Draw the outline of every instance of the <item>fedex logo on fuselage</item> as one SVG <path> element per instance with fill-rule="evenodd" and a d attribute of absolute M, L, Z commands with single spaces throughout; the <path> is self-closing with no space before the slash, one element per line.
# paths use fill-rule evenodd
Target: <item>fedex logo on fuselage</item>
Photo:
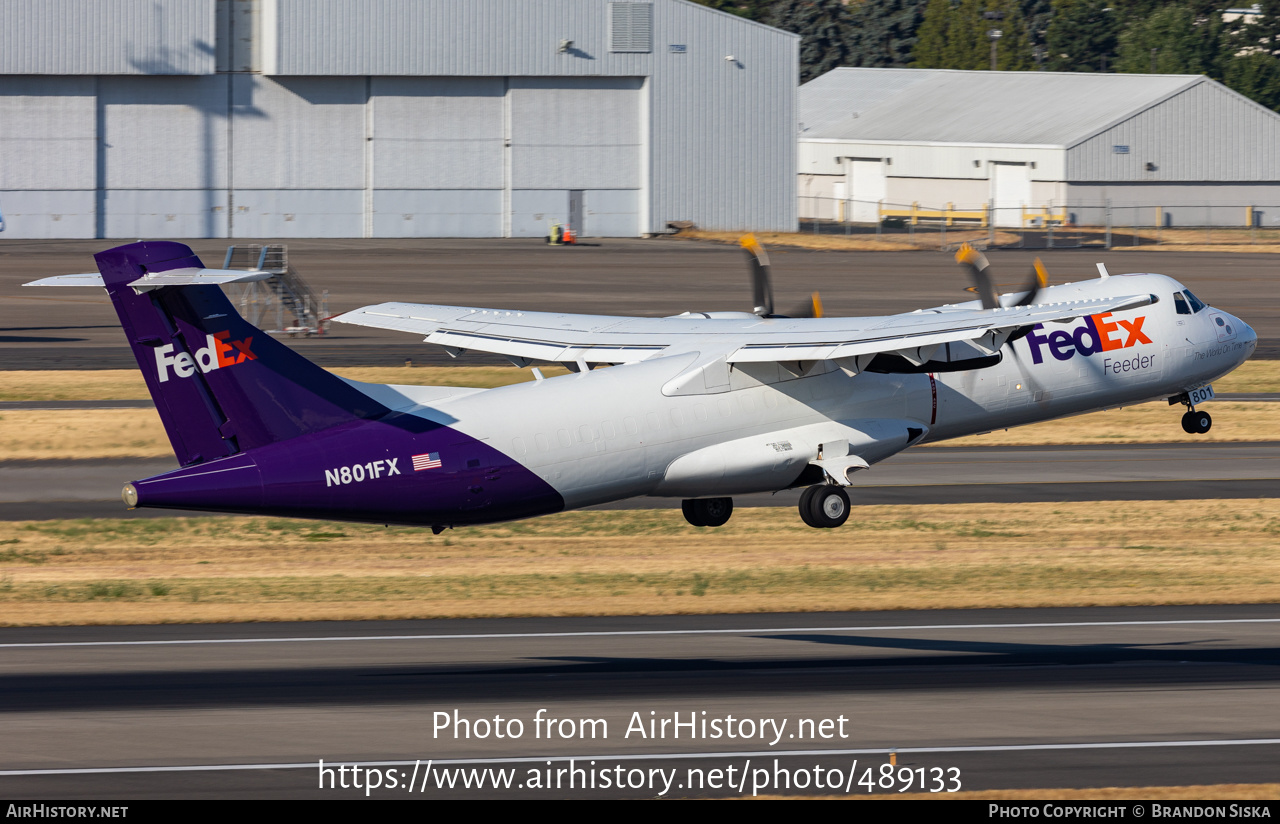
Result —
<path fill-rule="evenodd" d="M 168 344 L 156 349 L 156 364 L 159 382 L 169 381 L 169 367 L 171 366 L 178 377 L 186 378 L 192 376 L 197 366 L 202 373 L 251 360 L 257 360 L 257 356 L 251 351 L 252 336 L 239 340 L 229 340 L 230 330 L 206 335 L 207 346 L 195 351 L 194 356 L 190 353 L 180 352 L 174 355 L 175 344 Z"/>
<path fill-rule="evenodd" d="M 1153 343 L 1142 329 L 1146 316 L 1127 320 L 1109 320 L 1111 312 L 1086 316 L 1083 325 L 1073 330 L 1057 329 L 1044 334 L 1044 324 L 1037 324 L 1026 337 L 1035 364 L 1043 363 L 1045 348 L 1058 361 L 1068 360 L 1078 354 L 1088 356 L 1101 352 L 1131 347 L 1140 343 Z"/>

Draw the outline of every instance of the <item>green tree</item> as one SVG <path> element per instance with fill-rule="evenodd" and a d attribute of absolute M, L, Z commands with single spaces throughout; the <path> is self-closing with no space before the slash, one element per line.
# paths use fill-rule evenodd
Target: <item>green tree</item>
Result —
<path fill-rule="evenodd" d="M 1021 0 L 1021 10 L 1026 26 L 1029 38 L 1033 46 L 1044 46 L 1046 33 L 1054 15 L 1054 0 Z"/>
<path fill-rule="evenodd" d="M 1262 52 L 1233 57 L 1226 66 L 1223 83 L 1235 91 L 1274 111 L 1280 112 L 1280 58 Z"/>
<path fill-rule="evenodd" d="M 975 70 L 990 69 L 992 45 L 988 32 L 996 29 L 1002 33 L 996 44 L 996 69 L 1001 70 L 1026 70 L 1034 67 L 1029 35 L 1019 0 L 961 0 L 953 5 L 949 0 L 930 0 L 918 33 L 918 41 L 913 63 L 916 67 Z M 987 15 L 1000 15 L 998 20 Z"/>
<path fill-rule="evenodd" d="M 850 58 L 850 40 L 852 16 L 841 0 L 775 0 L 761 18 L 760 22 L 801 35 L 800 60 L 800 82 L 806 82 L 839 66 L 852 65 Z"/>
<path fill-rule="evenodd" d="M 1157 9 L 1144 19 L 1130 21 L 1128 28 L 1119 35 L 1116 68 L 1120 72 L 1171 74 L 1202 74 L 1217 78 L 1222 76 L 1219 70 L 1223 49 L 1223 27 L 1221 14 L 1198 3 L 1176 3 Z"/>
<path fill-rule="evenodd" d="M 1265 0 L 1259 4 L 1259 15 L 1236 20 L 1224 41 L 1223 54 L 1220 61 L 1223 83 L 1234 90 L 1275 111 L 1280 111 L 1280 0 Z"/>
<path fill-rule="evenodd" d="M 925 68 L 940 68 L 947 60 L 946 52 L 952 20 L 950 0 L 929 0 L 920 26 L 917 32 L 917 41 L 913 54 L 913 66 Z"/>
<path fill-rule="evenodd" d="M 769 0 L 693 0 L 693 2 L 718 10 L 753 20 L 759 20 L 770 4 Z"/>
<path fill-rule="evenodd" d="M 849 65 L 872 67 L 904 67 L 911 64 L 917 40 L 917 32 L 922 23 L 927 0 L 869 0 L 853 10 L 849 40 Z"/>
<path fill-rule="evenodd" d="M 1101 72 L 1113 67 L 1118 44 L 1121 16 L 1106 0 L 1055 0 L 1053 16 L 1046 33 L 1046 51 L 1045 68 L 1052 71 L 1085 72 Z"/>

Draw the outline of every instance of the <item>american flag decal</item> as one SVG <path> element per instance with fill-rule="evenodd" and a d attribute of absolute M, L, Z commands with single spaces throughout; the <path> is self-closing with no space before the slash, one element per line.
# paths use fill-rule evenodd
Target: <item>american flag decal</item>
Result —
<path fill-rule="evenodd" d="M 433 452 L 412 456 L 412 463 L 414 471 L 419 471 L 442 467 L 442 462 L 438 453 Z"/>

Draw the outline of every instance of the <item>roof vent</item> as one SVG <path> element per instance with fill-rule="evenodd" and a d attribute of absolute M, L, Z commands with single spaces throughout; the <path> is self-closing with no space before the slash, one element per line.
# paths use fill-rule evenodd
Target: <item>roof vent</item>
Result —
<path fill-rule="evenodd" d="M 652 37 L 652 2 L 634 2 L 630 0 L 613 0 L 609 5 L 610 33 L 610 52 L 647 53 L 651 51 Z"/>

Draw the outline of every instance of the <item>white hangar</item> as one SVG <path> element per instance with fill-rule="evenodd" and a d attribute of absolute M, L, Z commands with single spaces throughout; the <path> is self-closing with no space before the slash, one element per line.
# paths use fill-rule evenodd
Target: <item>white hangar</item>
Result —
<path fill-rule="evenodd" d="M 661 231 L 673 220 L 719 229 L 794 230 L 797 36 L 679 0 L 4 0 L 0 42 L 0 205 L 7 237 L 277 237 L 542 236 L 552 223 L 572 223 L 587 236 L 638 236 Z"/>
<path fill-rule="evenodd" d="M 914 203 L 935 210 L 954 204 L 956 210 L 994 208 L 998 225 L 1020 225 L 1027 214 L 1065 211 L 1078 223 L 1102 223 L 1105 208 L 1148 209 L 1166 225 L 1246 225 L 1250 219 L 1280 226 L 1280 115 L 1203 76 L 839 68 L 800 86 L 798 190 L 801 216 L 876 221 L 881 200 L 899 210 Z"/>

